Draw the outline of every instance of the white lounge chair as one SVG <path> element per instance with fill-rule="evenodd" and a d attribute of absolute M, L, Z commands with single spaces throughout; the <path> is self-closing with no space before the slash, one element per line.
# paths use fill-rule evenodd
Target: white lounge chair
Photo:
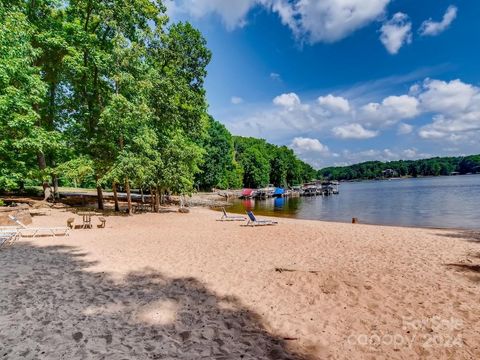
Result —
<path fill-rule="evenodd" d="M 247 214 L 249 218 L 249 220 L 246 226 L 259 226 L 274 225 L 278 224 L 278 222 L 270 220 L 262 220 L 256 219 L 256 218 L 252 211 L 247 211 Z"/>
<path fill-rule="evenodd" d="M 11 245 L 17 238 L 18 240 L 19 234 L 18 229 L 14 228 L 0 228 L 0 248 L 3 246 Z"/>
<path fill-rule="evenodd" d="M 247 219 L 243 216 L 235 216 L 229 215 L 226 211 L 224 207 L 222 209 L 223 214 L 221 218 L 218 220 L 223 221 L 244 221 Z"/>
<path fill-rule="evenodd" d="M 15 217 L 10 215 L 8 217 L 22 228 L 17 229 L 20 236 L 25 237 L 35 237 L 40 235 L 47 236 L 69 236 L 69 232 L 70 228 L 66 227 L 44 227 L 32 228 L 28 227 Z"/>

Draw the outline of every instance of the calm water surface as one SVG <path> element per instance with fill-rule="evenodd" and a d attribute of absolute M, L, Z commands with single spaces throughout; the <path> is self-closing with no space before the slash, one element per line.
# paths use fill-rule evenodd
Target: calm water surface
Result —
<path fill-rule="evenodd" d="M 243 214 L 246 209 L 252 209 L 257 215 L 282 216 L 302 219 L 350 222 L 353 217 L 357 217 L 362 223 L 409 226 L 480 229 L 480 175 L 467 175 L 463 176 L 407 179 L 384 181 L 371 181 L 352 183 L 341 183 L 339 195 L 327 197 L 311 197 L 283 199 L 253 200 L 235 200 L 229 211 Z"/>

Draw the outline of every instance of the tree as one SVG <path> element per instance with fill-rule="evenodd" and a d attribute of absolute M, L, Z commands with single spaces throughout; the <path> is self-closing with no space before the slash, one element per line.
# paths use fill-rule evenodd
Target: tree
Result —
<path fill-rule="evenodd" d="M 268 158 L 264 155 L 260 149 L 255 147 L 251 147 L 246 149 L 242 155 L 240 161 L 244 171 L 244 178 L 243 182 L 246 187 L 253 188 L 265 186 L 269 183 L 270 167 Z"/>
<path fill-rule="evenodd" d="M 203 163 L 200 168 L 201 172 L 197 175 L 197 182 L 200 188 L 205 189 L 210 189 L 213 187 L 224 189 L 233 187 L 234 188 L 241 187 L 242 178 L 240 176 L 239 170 L 234 158 L 234 144 L 232 136 L 224 126 L 210 117 L 209 120 L 207 135 L 202 144 L 205 151 L 205 155 Z"/>
<path fill-rule="evenodd" d="M 33 30 L 26 18 L 19 8 L 13 5 L 6 8 L 2 2 L 0 6 L 0 145 L 0 188 L 11 189 L 22 185 L 32 172 L 35 159 L 32 155 L 42 150 L 44 144 L 49 143 L 49 136 L 39 125 L 40 117 L 38 106 L 42 101 L 42 96 L 46 88 L 40 76 L 39 70 L 34 63 L 39 54 L 31 44 Z"/>

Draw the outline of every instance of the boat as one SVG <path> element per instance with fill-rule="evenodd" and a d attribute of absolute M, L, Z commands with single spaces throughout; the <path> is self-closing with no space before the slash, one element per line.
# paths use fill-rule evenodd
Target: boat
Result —
<path fill-rule="evenodd" d="M 302 188 L 302 196 L 316 196 L 318 193 L 318 187 L 316 183 L 306 183 Z"/>
<path fill-rule="evenodd" d="M 330 195 L 339 194 L 339 183 L 336 181 L 325 181 L 327 182 L 323 182 L 322 185 L 323 195 L 327 195 L 328 196 Z"/>
<path fill-rule="evenodd" d="M 273 194 L 273 197 L 281 197 L 285 196 L 285 190 L 284 188 L 276 187 Z"/>
<path fill-rule="evenodd" d="M 291 197 L 298 197 L 302 196 L 303 192 L 303 190 L 301 186 L 292 186 L 290 190 L 288 195 Z"/>
<path fill-rule="evenodd" d="M 268 186 L 264 188 L 260 188 L 256 190 L 256 192 L 255 197 L 257 198 L 264 199 L 272 197 L 274 193 L 276 188 L 273 185 L 269 184 Z"/>
<path fill-rule="evenodd" d="M 256 193 L 257 192 L 253 189 L 249 188 L 245 188 L 244 190 L 243 188 L 240 198 L 245 199 L 250 199 L 255 197 Z"/>

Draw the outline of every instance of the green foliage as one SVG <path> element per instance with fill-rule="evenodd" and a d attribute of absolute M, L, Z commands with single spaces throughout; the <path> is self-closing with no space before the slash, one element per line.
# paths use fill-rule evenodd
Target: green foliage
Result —
<path fill-rule="evenodd" d="M 277 186 L 289 186 L 299 184 L 315 178 L 316 172 L 311 166 L 298 159 L 292 150 L 284 146 L 279 147 L 268 143 L 262 139 L 239 137 L 234 137 L 236 158 L 243 170 L 243 182 L 244 186 L 254 188 L 264 186 L 271 183 Z"/>
<path fill-rule="evenodd" d="M 290 149 L 269 144 L 260 139 L 233 137 L 225 127 L 208 116 L 204 85 L 211 54 L 201 33 L 187 22 L 169 24 L 161 1 L 139 0 L 99 1 L 81 0 L 65 2 L 57 0 L 10 1 L 8 7 L 0 0 L 0 188 L 6 190 L 22 188 L 49 180 L 65 185 L 86 187 L 124 185 L 145 188 L 151 187 L 178 193 L 190 193 L 196 188 L 238 188 L 242 185 L 256 187 L 273 183 L 279 186 L 285 186 L 309 180 L 315 175 L 313 169 L 298 159 Z"/>
<path fill-rule="evenodd" d="M 209 120 L 207 134 L 202 143 L 205 153 L 204 161 L 200 168 L 201 172 L 198 174 L 197 179 L 198 186 L 203 189 L 219 188 L 223 189 L 232 188 L 238 188 L 242 186 L 243 175 L 241 169 L 236 162 L 234 156 L 234 144 L 232 136 L 224 126 L 210 117 Z"/>
<path fill-rule="evenodd" d="M 38 69 L 34 65 L 35 60 L 38 56 L 38 52 L 34 49 L 31 43 L 33 30 L 24 14 L 14 7 L 5 8 L 0 2 L 0 188 L 8 190 L 22 185 L 23 181 L 28 175 L 32 166 L 35 162 L 35 158 L 31 154 L 35 154 L 46 140 L 47 138 L 41 128 L 37 126 L 39 119 L 38 106 L 41 102 L 45 87 L 41 80 Z"/>
<path fill-rule="evenodd" d="M 372 179 L 384 177 L 384 171 L 388 169 L 394 170 L 397 176 L 409 176 L 413 177 L 422 176 L 433 176 L 448 175 L 453 172 L 457 172 L 463 174 L 480 172 L 480 155 L 474 155 L 465 157 L 437 157 L 429 159 L 417 160 L 403 160 L 387 162 L 372 161 L 344 167 L 332 167 L 319 170 L 318 177 L 340 180 Z"/>
<path fill-rule="evenodd" d="M 89 158 L 85 156 L 79 156 L 63 163 L 58 166 L 55 170 L 58 175 L 60 175 L 65 182 L 64 185 L 76 187 L 93 187 L 95 184 L 95 177 L 94 162 Z"/>

